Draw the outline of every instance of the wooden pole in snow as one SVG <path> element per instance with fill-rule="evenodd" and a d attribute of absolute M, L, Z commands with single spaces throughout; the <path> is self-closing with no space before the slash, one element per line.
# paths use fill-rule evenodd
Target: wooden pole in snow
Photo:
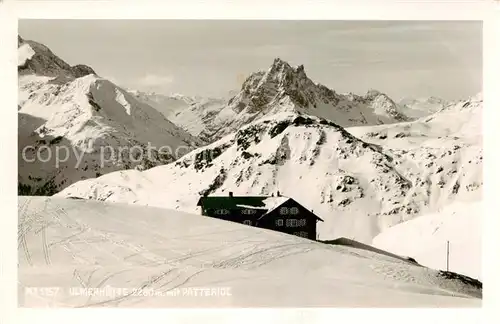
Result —
<path fill-rule="evenodd" d="M 449 241 L 447 241 L 447 249 L 446 264 L 446 268 L 448 272 L 449 270 Z"/>

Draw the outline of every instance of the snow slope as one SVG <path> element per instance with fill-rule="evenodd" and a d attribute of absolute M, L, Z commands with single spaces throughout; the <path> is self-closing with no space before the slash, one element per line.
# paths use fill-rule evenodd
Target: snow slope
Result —
<path fill-rule="evenodd" d="M 30 307 L 227 307 L 306 307 L 310 306 L 353 307 L 481 307 L 482 284 L 466 278 L 425 268 L 387 255 L 345 246 L 323 244 L 294 236 L 229 222 L 162 209 L 148 207 L 56 198 L 19 197 L 19 246 L 18 253 L 19 305 Z M 194 296 L 195 289 L 209 289 L 210 295 Z"/>
<path fill-rule="evenodd" d="M 122 89 L 93 73 L 78 76 L 78 72 L 58 58 L 44 46 L 30 41 L 25 41 L 20 48 L 20 56 L 24 55 L 27 46 L 44 49 L 30 58 L 25 55 L 27 62 L 19 71 L 18 135 L 19 147 L 18 165 L 19 192 L 23 194 L 50 195 L 79 180 L 94 177 L 113 171 L 138 167 L 145 169 L 170 162 L 188 151 L 201 142 L 169 121 L 160 113 L 153 108 L 139 101 Z"/>
<path fill-rule="evenodd" d="M 213 98 L 190 97 L 177 94 L 169 96 L 155 93 L 150 93 L 138 91 L 130 91 L 138 100 L 151 106 L 159 111 L 169 120 L 178 126 L 184 129 L 192 135 L 208 141 L 207 134 L 213 131 L 211 129 L 214 116 L 226 105 L 227 101 L 223 99 Z"/>
<path fill-rule="evenodd" d="M 477 201 L 482 199 L 483 173 L 483 150 L 482 117 L 483 103 L 482 94 L 477 95 L 449 106 L 436 113 L 409 123 L 402 123 L 372 127 L 359 127 L 346 129 L 352 134 L 363 140 L 383 147 L 388 155 L 397 158 L 404 158 L 399 166 L 400 170 L 406 170 L 401 174 L 410 179 L 416 179 L 415 185 L 427 188 L 428 194 L 428 202 L 432 210 L 436 210 L 450 202 L 450 197 L 456 198 L 462 201 Z M 418 174 L 411 170 L 418 165 Z"/>
<path fill-rule="evenodd" d="M 482 177 L 482 139 L 477 123 L 480 119 L 483 102 L 479 99 L 470 99 L 466 108 L 459 106 L 432 116 L 427 119 L 409 123 L 356 128 L 351 131 L 363 139 L 355 137 L 345 129 L 330 121 L 293 112 L 273 115 L 256 121 L 209 145 L 195 150 L 174 163 L 143 172 L 127 171 L 112 173 L 99 178 L 78 182 L 57 195 L 64 197 L 74 196 L 82 198 L 151 205 L 194 212 L 197 200 L 202 193 L 226 195 L 230 190 L 236 194 L 268 195 L 277 191 L 296 200 L 326 221 L 318 226 L 319 239 L 325 240 L 347 237 L 369 244 L 373 238 L 387 228 L 440 208 L 454 201 L 475 201 L 481 199 Z M 452 128 L 450 120 L 458 121 Z"/>
<path fill-rule="evenodd" d="M 347 130 L 357 137 L 363 138 L 375 143 L 393 148 L 408 145 L 412 147 L 418 147 L 424 143 L 436 140 L 456 140 L 467 141 L 473 144 L 481 145 L 482 133 L 482 112 L 483 102 L 482 93 L 446 106 L 436 112 L 424 117 L 416 119 L 415 121 L 369 127 L 349 127 Z"/>
<path fill-rule="evenodd" d="M 446 270 L 447 240 L 450 244 L 449 255 L 449 270 L 463 274 L 481 280 L 481 265 L 482 261 L 481 236 L 482 202 L 470 202 L 468 203 L 455 203 L 444 207 L 438 212 L 422 216 L 387 229 L 373 239 L 373 246 L 398 254 L 412 256 L 420 264 L 434 268 Z"/>

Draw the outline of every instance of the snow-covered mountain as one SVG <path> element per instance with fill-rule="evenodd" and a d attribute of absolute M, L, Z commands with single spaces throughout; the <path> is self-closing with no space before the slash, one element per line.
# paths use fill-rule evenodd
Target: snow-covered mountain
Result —
<path fill-rule="evenodd" d="M 353 94 L 340 94 L 320 84 L 315 83 L 307 77 L 303 66 L 293 67 L 283 60 L 276 58 L 268 70 L 254 73 L 249 76 L 243 84 L 241 90 L 227 102 L 222 99 L 207 99 L 184 97 L 175 97 L 136 92 L 136 97 L 161 111 L 170 120 L 180 127 L 208 142 L 221 138 L 258 119 L 278 113 L 295 112 L 323 118 L 333 121 L 342 127 L 365 125 L 376 125 L 410 120 L 399 111 L 398 105 L 386 95 L 375 90 L 371 90 L 364 97 Z"/>
<path fill-rule="evenodd" d="M 207 142 L 211 139 L 206 135 L 211 133 L 213 127 L 216 127 L 213 122 L 214 118 L 227 103 L 225 99 L 216 98 L 192 97 L 178 94 L 172 95 L 165 95 L 134 90 L 136 91 L 129 91 L 140 101 L 146 103 L 159 111 L 169 120 L 178 126 L 184 129 L 192 135 L 197 137 Z"/>
<path fill-rule="evenodd" d="M 435 97 L 430 97 L 426 98 L 416 98 L 418 99 L 410 98 L 405 98 L 398 103 L 400 111 L 405 115 L 411 118 L 419 118 L 424 117 L 437 112 L 449 105 L 453 105 L 453 102 L 449 102 L 439 98 Z"/>
<path fill-rule="evenodd" d="M 18 73 L 20 76 L 37 74 L 36 75 L 57 78 L 55 81 L 62 82 L 91 74 L 96 74 L 94 70 L 90 67 L 82 64 L 71 66 L 57 56 L 46 46 L 37 42 L 30 40 L 26 40 L 19 36 L 18 37 Z"/>
<path fill-rule="evenodd" d="M 18 302 L 21 307 L 275 307 L 481 307 L 482 284 L 475 280 L 452 273 L 429 269 L 395 256 L 360 245 L 325 244 L 278 232 L 165 209 L 50 197 L 19 197 Z"/>
<path fill-rule="evenodd" d="M 50 195 L 79 180 L 95 177 L 113 171 L 138 167 L 144 169 L 167 163 L 190 150 L 201 142 L 169 121 L 155 109 L 137 100 L 125 91 L 109 81 L 97 76 L 91 68 L 80 65 L 72 67 L 56 56 L 44 45 L 19 38 L 19 60 L 18 64 L 19 76 L 18 131 L 19 151 L 18 164 L 19 192 L 25 194 Z"/>
<path fill-rule="evenodd" d="M 254 73 L 245 81 L 240 91 L 228 101 L 176 95 L 168 96 L 138 91 L 126 91 L 97 76 L 91 68 L 75 68 L 64 64 L 45 47 L 21 41 L 19 49 L 19 135 L 20 147 L 33 146 L 25 159 L 20 158 L 20 193 L 52 194 L 62 189 L 56 196 L 82 198 L 162 207 L 197 213 L 196 202 L 202 194 L 227 194 L 230 190 L 236 194 L 267 195 L 278 191 L 295 199 L 326 221 L 318 225 L 319 239 L 324 240 L 346 237 L 370 244 L 375 237 L 392 237 L 398 228 L 412 228 L 419 216 L 438 213 L 449 206 L 480 201 L 482 196 L 482 95 L 451 103 L 434 98 L 396 103 L 383 93 L 373 90 L 364 95 L 340 94 L 310 80 L 305 73 L 303 66 L 293 67 L 278 58 L 267 71 Z M 178 156 L 188 153 L 175 161 L 173 156 L 156 150 L 145 160 L 111 159 L 101 168 L 102 148 L 129 148 L 136 145 L 143 147 L 150 142 L 154 147 L 185 148 Z M 69 146 L 72 151 L 68 160 L 54 167 L 54 162 L 36 163 L 28 162 L 45 144 L 53 151 L 59 146 Z M 422 236 L 432 241 L 435 228 L 428 226 Z M 417 251 L 396 251 L 398 253 L 422 255 Z M 187 153 L 193 147 L 202 143 L 210 144 Z M 454 231 L 461 227 L 448 218 Z M 480 253 L 472 247 L 469 254 Z M 478 239 L 468 245 L 475 247 Z"/>
<path fill-rule="evenodd" d="M 156 109 L 164 115 L 167 119 L 176 111 L 181 111 L 189 107 L 191 98 L 187 97 L 182 97 L 178 95 L 166 95 L 154 92 L 146 92 L 138 90 L 126 90 L 131 94 L 138 100 L 148 104 L 152 107 Z"/>
<path fill-rule="evenodd" d="M 19 162 L 19 195 L 56 195 L 50 198 L 20 198 L 20 278 L 25 285 L 37 286 L 41 277 L 45 286 L 71 287 L 89 270 L 88 282 L 110 279 L 111 285 L 175 289 L 175 282 L 203 285 L 230 279 L 238 290 L 271 297 L 257 301 L 236 296 L 231 305 L 315 306 L 329 301 L 338 306 L 354 304 L 362 294 L 367 305 L 469 304 L 470 300 L 446 298 L 480 296 L 477 282 L 451 273 L 431 270 L 407 261 L 410 256 L 422 265 L 443 269 L 443 246 L 449 239 L 452 249 L 450 270 L 480 279 L 480 218 L 483 181 L 482 114 L 482 94 L 453 103 L 438 99 L 406 99 L 397 103 L 380 91 L 370 90 L 366 95 L 340 94 L 309 79 L 303 66 L 293 67 L 278 57 L 267 70 L 251 74 L 230 100 L 150 93 L 122 89 L 99 75 L 87 65 L 68 65 L 45 46 L 19 37 L 18 56 L 19 86 L 18 120 Z M 270 231 L 192 215 L 201 213 L 195 205 L 202 194 L 269 195 L 278 192 L 299 202 L 325 221 L 318 224 L 319 240 L 325 244 Z M 297 275 L 308 279 L 298 290 L 307 297 L 299 299 L 276 298 L 276 290 L 297 289 Z M 77 305 L 111 302 L 64 297 L 59 302 Z M 331 291 L 355 291 L 332 301 Z M 141 300 L 123 298 L 123 305 L 144 305 Z M 385 252 L 358 243 L 373 244 Z M 88 248 L 79 249 L 73 238 Z M 165 306 L 165 299 L 150 303 Z"/>
<path fill-rule="evenodd" d="M 200 194 L 225 194 L 229 191 L 239 194 L 265 195 L 278 191 L 295 199 L 325 220 L 318 229 L 320 239 L 329 239 L 341 236 L 353 238 L 366 243 L 387 228 L 428 212 L 434 211 L 454 201 L 474 201 L 481 198 L 482 178 L 482 138 L 480 126 L 483 100 L 479 97 L 467 100 L 424 119 L 405 123 L 345 129 L 331 121 L 293 111 L 266 116 L 209 145 L 191 152 L 174 163 L 142 172 L 132 170 L 112 173 L 102 177 L 79 182 L 67 188 L 58 195 L 64 197 L 74 196 L 83 198 L 150 205 L 195 212 L 195 206 Z"/>
<path fill-rule="evenodd" d="M 418 159 L 423 159 L 423 154 L 451 146 L 468 147 L 472 149 L 478 149 L 482 157 L 482 111 L 483 103 L 482 92 L 474 96 L 446 106 L 435 113 L 411 122 L 369 127 L 351 127 L 346 129 L 352 134 L 364 140 L 380 145 L 396 154 L 413 156 L 419 155 Z M 445 157 L 432 155 L 428 159 L 435 160 L 440 160 Z"/>
<path fill-rule="evenodd" d="M 283 60 L 276 58 L 268 70 L 254 73 L 247 78 L 238 94 L 229 100 L 228 105 L 222 109 L 214 119 L 216 131 L 212 134 L 216 138 L 230 133 L 251 122 L 263 117 L 278 113 L 289 112 L 302 113 L 323 118 L 330 120 L 343 127 L 365 125 L 373 125 L 397 122 L 407 120 L 407 117 L 400 113 L 396 104 L 386 95 L 375 90 L 371 90 L 364 97 L 352 94 L 346 95 L 339 94 L 323 85 L 314 82 L 308 78 L 303 65 L 293 67 Z"/>

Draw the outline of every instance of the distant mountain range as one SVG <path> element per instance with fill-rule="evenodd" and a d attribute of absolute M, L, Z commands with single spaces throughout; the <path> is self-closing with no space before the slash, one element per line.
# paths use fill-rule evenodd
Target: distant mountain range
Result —
<path fill-rule="evenodd" d="M 416 99 L 412 98 L 406 98 L 400 101 L 399 104 L 400 109 L 404 114 L 410 118 L 420 118 L 439 111 L 449 105 L 453 105 L 453 102 L 448 102 L 442 99 L 434 97 L 427 98 L 420 98 Z"/>
<path fill-rule="evenodd" d="M 339 94 L 323 85 L 315 83 L 307 77 L 304 66 L 292 67 L 286 62 L 277 57 L 267 71 L 260 71 L 252 74 L 245 80 L 240 91 L 235 94 L 228 102 L 222 99 L 205 99 L 175 96 L 177 97 L 133 91 L 138 99 L 156 108 L 177 125 L 209 142 L 218 139 L 235 131 L 241 127 L 255 120 L 281 112 L 296 112 L 333 120 L 338 124 L 343 127 L 392 123 L 411 120 L 403 114 L 399 106 L 385 94 L 375 90 L 370 90 L 364 97 L 353 94 Z"/>

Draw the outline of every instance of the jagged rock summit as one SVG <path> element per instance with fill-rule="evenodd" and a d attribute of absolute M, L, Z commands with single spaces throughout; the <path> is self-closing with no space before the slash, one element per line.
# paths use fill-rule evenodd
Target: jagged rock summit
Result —
<path fill-rule="evenodd" d="M 252 122 L 264 117 L 282 113 L 302 113 L 330 120 L 344 127 L 387 124 L 410 120 L 407 116 L 401 112 L 398 105 L 388 95 L 376 90 L 370 90 L 363 96 L 352 94 L 340 94 L 322 84 L 316 83 L 309 78 L 303 64 L 294 67 L 280 58 L 276 58 L 267 70 L 253 73 L 243 82 L 241 89 L 237 92 L 227 101 L 220 99 L 196 98 L 178 97 L 144 93 L 136 91 L 131 92 L 137 99 L 150 105 L 157 109 L 178 126 L 208 143 L 221 138 Z"/>
<path fill-rule="evenodd" d="M 294 68 L 280 58 L 276 58 L 267 72 L 258 72 L 253 74 L 246 80 L 242 86 L 241 92 L 231 99 L 229 104 L 236 103 L 234 110 L 239 112 L 246 108 L 249 112 L 263 110 L 269 107 L 271 103 L 284 104 L 283 99 L 288 98 L 290 102 L 304 108 L 315 105 L 316 97 L 314 92 L 316 85 L 307 77 L 303 65 Z M 335 100 L 335 92 L 320 85 L 318 90 L 323 90 L 325 96 L 332 100 Z M 284 108 L 291 108 L 291 104 Z"/>
<path fill-rule="evenodd" d="M 400 112 L 396 103 L 383 93 L 376 91 L 370 91 L 364 96 L 339 94 L 323 85 L 312 81 L 307 75 L 303 65 L 293 67 L 287 62 L 277 57 L 267 71 L 261 71 L 251 74 L 244 82 L 239 93 L 229 100 L 228 104 L 213 118 L 212 131 L 207 137 L 212 136 L 216 139 L 228 134 L 247 124 L 265 116 L 288 112 L 302 113 L 327 119 L 334 122 L 343 127 L 370 125 L 375 125 L 407 121 L 407 117 Z"/>

